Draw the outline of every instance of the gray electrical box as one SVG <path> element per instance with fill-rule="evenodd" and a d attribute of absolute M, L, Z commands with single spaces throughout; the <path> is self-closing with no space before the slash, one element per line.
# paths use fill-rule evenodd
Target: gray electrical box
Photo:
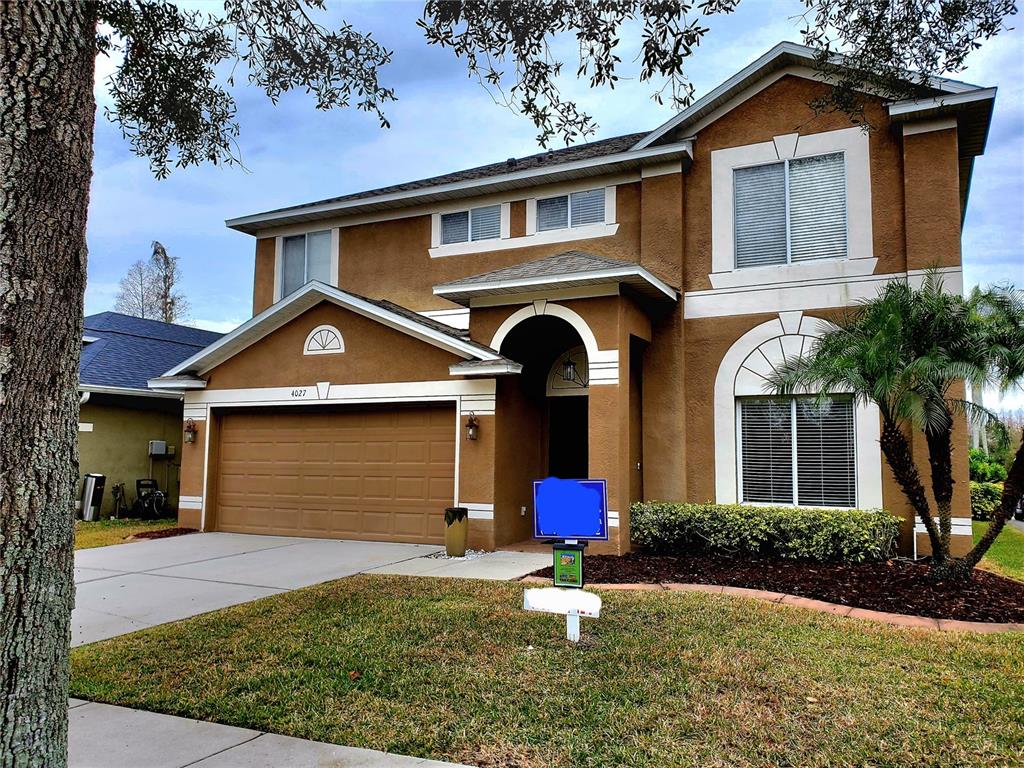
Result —
<path fill-rule="evenodd" d="M 149 443 L 149 456 L 163 456 L 167 455 L 167 445 L 166 441 L 160 440 L 151 440 Z"/>

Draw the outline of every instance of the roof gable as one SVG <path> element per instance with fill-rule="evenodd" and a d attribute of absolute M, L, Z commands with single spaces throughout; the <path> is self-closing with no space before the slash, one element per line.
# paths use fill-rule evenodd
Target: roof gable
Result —
<path fill-rule="evenodd" d="M 387 301 L 369 299 L 319 282 L 313 281 L 243 324 L 208 347 L 166 371 L 163 375 L 149 380 L 152 388 L 180 387 L 184 375 L 200 376 L 237 354 L 318 304 L 325 301 L 330 302 L 468 360 L 500 360 L 501 356 L 489 348 L 465 338 L 461 332 Z"/>
<path fill-rule="evenodd" d="M 778 44 L 659 127 L 648 133 L 633 146 L 634 150 L 643 149 L 671 140 L 670 137 L 695 131 L 696 127 L 721 110 L 735 106 L 731 102 L 753 86 L 774 74 L 791 67 L 813 67 L 815 63 L 815 50 L 807 46 L 785 41 Z M 931 88 L 938 94 L 960 94 L 980 90 L 980 86 L 944 78 L 933 78 L 930 82 Z"/>

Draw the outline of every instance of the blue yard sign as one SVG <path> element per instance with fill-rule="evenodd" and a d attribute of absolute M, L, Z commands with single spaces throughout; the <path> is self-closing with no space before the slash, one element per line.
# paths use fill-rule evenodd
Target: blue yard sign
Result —
<path fill-rule="evenodd" d="M 607 503 L 606 481 L 602 479 L 572 480 L 550 477 L 541 481 L 534 481 L 534 538 L 570 540 L 608 540 Z"/>

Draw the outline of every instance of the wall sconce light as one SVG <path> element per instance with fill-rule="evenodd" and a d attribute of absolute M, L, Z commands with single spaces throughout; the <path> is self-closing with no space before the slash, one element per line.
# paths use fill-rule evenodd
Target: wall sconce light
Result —
<path fill-rule="evenodd" d="M 184 433 L 184 441 L 187 443 L 194 443 L 198 432 L 198 429 L 194 420 L 190 418 L 185 422 Z"/>
<path fill-rule="evenodd" d="M 477 440 L 479 432 L 479 423 L 474 413 L 471 413 L 466 423 L 466 435 L 468 440 Z"/>
<path fill-rule="evenodd" d="M 570 383 L 574 383 L 581 387 L 588 387 L 588 382 L 580 374 L 575 362 L 571 358 L 567 356 L 562 364 L 561 376 L 564 381 Z"/>

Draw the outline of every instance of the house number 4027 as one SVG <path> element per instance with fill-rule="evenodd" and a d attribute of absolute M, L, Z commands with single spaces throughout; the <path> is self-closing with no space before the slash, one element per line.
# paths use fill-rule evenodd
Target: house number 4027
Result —
<path fill-rule="evenodd" d="M 301 397 L 305 397 L 307 390 L 306 388 L 298 388 L 291 391 L 291 396 L 295 398 Z"/>

